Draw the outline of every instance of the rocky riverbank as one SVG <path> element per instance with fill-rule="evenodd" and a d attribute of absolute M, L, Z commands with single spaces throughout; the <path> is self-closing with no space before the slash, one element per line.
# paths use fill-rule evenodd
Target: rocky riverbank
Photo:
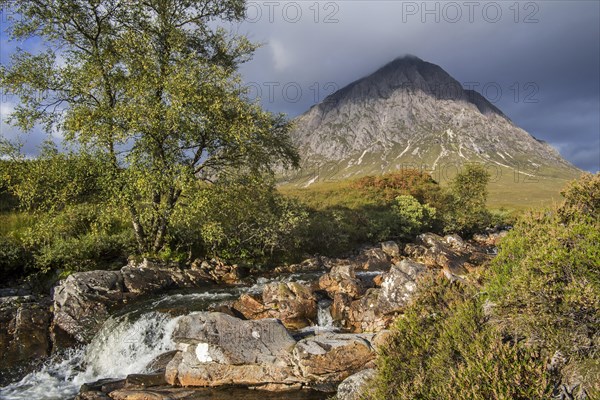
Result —
<path fill-rule="evenodd" d="M 495 243 L 504 232 L 476 236 L 474 241 L 467 242 L 455 235 L 443 237 L 424 233 L 413 243 L 401 246 L 393 241 L 363 248 L 354 256 L 338 259 L 316 257 L 299 264 L 276 269 L 272 276 L 314 271 L 316 278 L 309 280 L 273 280 L 264 284 L 259 291 L 247 290 L 234 299 L 219 302 L 210 308 L 213 312 L 188 313 L 178 319 L 171 336 L 174 348 L 142 369 L 143 375 L 131 374 L 124 379 L 110 380 L 82 386 L 79 399 L 193 398 L 207 386 L 224 390 L 232 387 L 258 389 L 268 392 L 335 392 L 338 386 L 350 393 L 370 375 L 364 371 L 372 370 L 377 348 L 385 339 L 388 327 L 411 298 L 420 276 L 427 273 L 442 273 L 451 280 L 467 279 L 469 271 L 493 255 Z M 51 298 L 38 298 L 22 293 L 14 293 L 0 302 L 0 343 L 3 365 L 12 367 L 2 370 L 4 384 L 35 368 L 39 361 L 66 348 L 90 343 L 107 319 L 118 310 L 148 296 L 172 289 L 197 288 L 213 284 L 241 284 L 243 275 L 239 269 L 214 262 L 196 262 L 188 269 L 147 263 L 127 266 L 118 271 L 92 271 L 73 274 L 55 287 Z M 328 326 L 325 331 L 318 325 L 323 313 L 327 314 Z"/>

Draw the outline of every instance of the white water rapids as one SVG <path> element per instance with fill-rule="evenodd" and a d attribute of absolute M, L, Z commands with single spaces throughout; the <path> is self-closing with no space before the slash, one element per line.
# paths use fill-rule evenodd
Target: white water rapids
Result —
<path fill-rule="evenodd" d="M 39 370 L 28 375 L 20 381 L 0 389 L 0 399 L 11 400 L 62 400 L 75 396 L 82 384 L 105 378 L 125 378 L 128 374 L 145 372 L 145 368 L 154 358 L 163 353 L 174 349 L 171 335 L 179 317 L 173 317 L 165 313 L 149 312 L 132 322 L 129 314 L 108 320 L 90 344 L 84 348 L 72 351 L 62 362 L 46 364 Z"/>
<path fill-rule="evenodd" d="M 272 280 L 261 278 L 251 287 L 218 288 L 201 292 L 183 294 L 179 293 L 164 295 L 137 305 L 134 311 L 108 319 L 89 345 L 70 351 L 62 361 L 49 360 L 38 370 L 25 376 L 22 380 L 0 388 L 0 400 L 64 400 L 74 398 L 83 384 L 106 378 L 122 379 L 131 374 L 148 372 L 145 367 L 160 354 L 173 350 L 175 346 L 171 337 L 179 318 L 158 310 L 166 310 L 184 306 L 185 313 L 206 310 L 209 304 L 237 298 L 243 293 L 261 293 L 265 285 L 274 281 L 291 282 L 289 281 L 304 282 L 302 274 L 284 275 Z M 312 330 L 330 330 L 333 326 L 328 304 L 319 302 L 319 322 Z"/>

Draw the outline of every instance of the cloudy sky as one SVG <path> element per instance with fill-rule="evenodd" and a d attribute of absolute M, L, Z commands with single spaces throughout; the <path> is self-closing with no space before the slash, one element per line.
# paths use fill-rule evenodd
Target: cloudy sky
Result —
<path fill-rule="evenodd" d="M 261 97 L 265 106 L 274 111 L 283 111 L 295 117 L 337 87 L 341 87 L 375 70 L 398 56 L 412 54 L 442 67 L 456 79 L 482 93 L 514 121 L 536 137 L 548 141 L 558 149 L 564 157 L 582 169 L 597 171 L 600 165 L 600 1 L 479 2 L 475 1 L 440 2 L 382 1 L 355 1 L 317 2 L 311 0 L 291 2 L 252 1 L 248 10 L 248 22 L 233 28 L 264 45 L 242 71 L 246 79 Z"/>
<path fill-rule="evenodd" d="M 272 111 L 286 113 L 291 117 L 298 115 L 333 91 L 375 70 L 398 56 L 412 54 L 439 65 L 460 82 L 482 93 L 516 123 L 538 138 L 548 141 L 567 159 L 579 167 L 594 172 L 600 169 L 600 2 L 595 0 L 585 1 L 500 1 L 496 2 L 464 1 L 344 1 L 266 1 L 249 1 L 246 22 L 228 27 L 233 30 L 263 44 L 252 61 L 244 65 L 241 71 L 254 96 L 260 97 L 265 107 Z M 7 43 L 3 33 L 0 61 L 5 62 L 14 44 Z M 3 115 L 11 108 L 10 100 L 3 99 L 1 110 Z M 27 148 L 33 148 L 43 137 L 39 134 L 30 140 Z M 3 124 L 2 135 L 14 135 L 14 131 Z"/>

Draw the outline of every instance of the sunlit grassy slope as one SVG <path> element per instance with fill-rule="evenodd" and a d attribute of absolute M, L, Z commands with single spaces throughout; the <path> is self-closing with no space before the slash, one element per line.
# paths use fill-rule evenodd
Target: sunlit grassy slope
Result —
<path fill-rule="evenodd" d="M 580 174 L 562 170 L 542 170 L 535 176 L 526 175 L 516 170 L 502 168 L 489 171 L 492 175 L 489 189 L 488 206 L 492 209 L 505 209 L 515 211 L 551 205 L 561 201 L 560 192 L 568 182 L 578 177 Z M 312 207 L 319 209 L 335 206 L 345 206 L 351 208 L 357 208 L 371 203 L 372 199 L 364 198 L 364 192 L 360 192 L 351 185 L 356 178 L 341 180 L 317 180 L 308 186 L 289 183 L 279 185 L 279 190 L 284 194 L 295 197 Z M 444 187 L 455 174 L 450 171 L 434 171 L 431 176 Z"/>

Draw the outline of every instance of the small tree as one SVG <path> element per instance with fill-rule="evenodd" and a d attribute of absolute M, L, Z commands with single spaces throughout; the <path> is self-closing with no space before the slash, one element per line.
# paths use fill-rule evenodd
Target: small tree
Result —
<path fill-rule="evenodd" d="M 19 96 L 21 101 L 9 121 L 24 130 L 30 130 L 39 123 L 49 131 L 60 130 L 68 142 L 76 143 L 80 151 L 94 153 L 104 162 L 103 181 L 110 198 L 119 206 L 128 210 L 140 253 L 158 253 L 165 245 L 174 213 L 188 192 L 195 190 L 198 179 L 215 181 L 225 169 L 246 168 L 256 173 L 268 173 L 275 164 L 297 164 L 298 157 L 288 137 L 289 125 L 281 116 L 274 116 L 247 100 L 236 69 L 239 64 L 248 60 L 255 48 L 245 37 L 230 35 L 213 24 L 214 20 L 237 21 L 244 19 L 245 0 L 15 0 L 10 3 L 22 17 L 13 22 L 10 31 L 15 39 L 37 36 L 45 40 L 46 50 L 33 54 L 20 50 L 13 54 L 11 65 L 0 68 L 0 83 L 6 90 Z"/>
<path fill-rule="evenodd" d="M 486 207 L 487 195 L 488 195 L 487 186 L 490 179 L 490 175 L 484 167 L 478 164 L 469 164 L 450 182 L 449 189 L 449 204 L 444 217 L 444 229 L 449 232 L 457 232 L 465 234 L 472 233 L 485 227 L 490 223 L 490 215 Z"/>

